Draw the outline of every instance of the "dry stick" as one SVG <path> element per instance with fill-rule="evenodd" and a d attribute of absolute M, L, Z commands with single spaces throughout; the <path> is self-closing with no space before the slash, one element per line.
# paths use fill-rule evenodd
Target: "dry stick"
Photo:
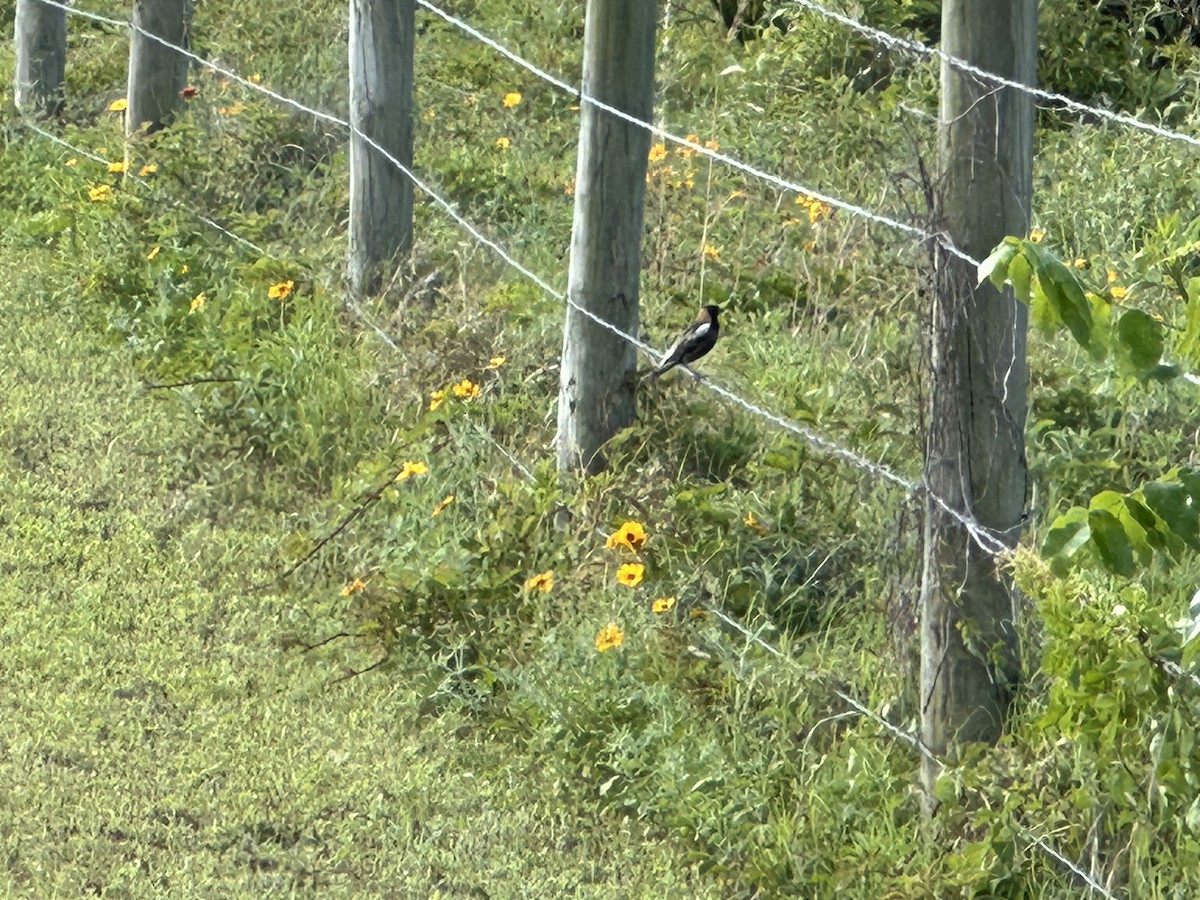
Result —
<path fill-rule="evenodd" d="M 235 377 L 204 377 L 195 379 L 163 384 L 149 383 L 145 385 L 145 390 L 157 390 L 178 388 L 200 384 L 241 382 L 243 379 Z"/>
<path fill-rule="evenodd" d="M 287 578 L 317 555 L 322 549 L 344 531 L 351 523 L 364 514 L 370 505 L 378 501 L 389 486 L 393 484 L 406 467 L 401 466 L 385 481 L 365 494 L 361 503 L 344 516 L 334 528 L 323 537 L 300 559 L 287 568 L 277 576 L 277 580 L 283 580 Z"/>

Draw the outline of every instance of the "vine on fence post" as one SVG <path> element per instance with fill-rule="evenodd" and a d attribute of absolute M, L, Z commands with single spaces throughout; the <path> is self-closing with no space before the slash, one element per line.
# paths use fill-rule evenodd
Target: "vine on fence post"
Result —
<path fill-rule="evenodd" d="M 1024 519 L 1028 476 L 1024 450 L 1027 381 L 1025 308 L 990 284 L 976 286 L 971 264 L 938 246 L 937 287 L 929 351 L 931 392 L 925 452 L 925 478 L 931 495 L 926 508 L 925 555 L 921 597 L 921 738 L 932 752 L 921 764 L 928 809 L 936 808 L 937 757 L 954 761 L 962 743 L 998 739 L 1019 670 L 1011 584 L 997 569 L 995 553 L 972 542 L 952 513 L 971 516 L 992 533 L 998 546 L 1016 546 Z M 1011 88 L 997 90 L 943 62 L 941 112 L 941 160 L 945 182 L 944 215 L 949 238 L 960 254 L 979 256 L 1006 233 L 1028 228 L 1032 180 L 1033 103 L 1029 95 Z M 945 51 L 1028 85 L 1035 79 L 1037 0 L 947 0 L 942 8 Z"/>

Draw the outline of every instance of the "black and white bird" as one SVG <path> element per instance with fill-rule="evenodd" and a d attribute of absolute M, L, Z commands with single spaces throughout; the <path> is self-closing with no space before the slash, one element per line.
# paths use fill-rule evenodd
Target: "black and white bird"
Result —
<path fill-rule="evenodd" d="M 687 327 L 679 338 L 664 356 L 662 362 L 651 372 L 651 376 L 659 376 L 677 365 L 688 364 L 706 355 L 714 346 L 719 335 L 718 306 L 708 305 L 700 309 L 694 321 Z"/>

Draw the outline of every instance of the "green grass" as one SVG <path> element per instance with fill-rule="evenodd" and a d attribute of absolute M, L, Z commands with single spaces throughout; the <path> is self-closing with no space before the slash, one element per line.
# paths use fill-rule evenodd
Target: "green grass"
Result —
<path fill-rule="evenodd" d="M 47 293 L 35 260 L 25 256 L 5 301 L 0 370 L 7 388 L 0 409 L 0 538 L 6 548 L 0 574 L 0 673 L 5 688 L 0 717 L 1 888 L 7 896 L 350 896 L 654 896 L 666 891 L 701 897 L 712 892 L 693 864 L 680 864 L 673 840 L 652 827 L 587 808 L 537 755 L 501 739 L 459 711 L 420 716 L 422 693 L 412 679 L 342 675 L 374 659 L 345 639 L 307 653 L 298 643 L 338 632 L 343 622 L 336 583 L 316 582 L 287 591 L 253 586 L 270 578 L 279 541 L 318 500 L 289 483 L 286 472 L 196 455 L 205 433 L 166 393 L 148 391 L 126 355 L 89 327 L 71 301 Z"/>
<path fill-rule="evenodd" d="M 397 286 L 365 310 L 401 347 L 397 354 L 340 306 L 346 154 L 343 135 L 197 70 L 198 95 L 179 124 L 131 150 L 134 164 L 159 166 L 142 186 L 6 122 L 0 201 L 13 212 L 0 233 L 0 538 L 0 794 L 3 884 L 10 895 L 685 896 L 1076 896 L 1080 886 L 1021 836 L 1029 829 L 1143 897 L 1191 891 L 1197 870 L 1194 701 L 1146 653 L 1180 654 L 1173 626 L 1195 584 L 1196 564 L 1151 567 L 1126 583 L 1088 571 L 1058 580 L 1030 553 L 1013 563 L 1029 601 L 1019 610 L 1029 682 L 1000 745 L 946 776 L 939 819 L 921 816 L 914 753 L 837 696 L 848 692 L 903 729 L 918 719 L 912 651 L 920 524 L 915 502 L 672 376 L 640 391 L 638 423 L 612 442 L 610 471 L 582 483 L 555 473 L 553 447 L 562 307 L 471 243 L 430 204 L 418 203 L 415 275 L 440 272 L 444 289 L 426 302 Z M 723 337 L 704 369 L 749 398 L 913 477 L 919 476 L 923 281 L 912 241 L 839 212 L 810 219 L 795 197 L 668 147 L 649 182 L 641 322 L 647 339 L 664 346 L 702 298 L 725 305 Z M 913 111 L 936 106 L 932 68 L 879 56 L 840 29 L 807 16 L 742 48 L 721 41 L 697 5 L 676 15 L 659 59 L 660 110 L 669 127 L 804 183 L 890 212 L 922 208 L 914 154 L 932 155 L 934 132 Z M 554 284 L 564 282 L 577 114 L 565 97 L 435 22 L 419 38 L 417 166 L 468 215 Z M 1046 113 L 1039 134 L 1037 218 L 1054 250 L 1087 258 L 1100 284 L 1112 267 L 1135 301 L 1180 325 L 1184 314 L 1159 276 L 1192 227 L 1165 214 L 1194 205 L 1197 183 L 1172 147 L 1100 126 L 1067 128 Z M 1030 547 L 1061 510 L 1103 488 L 1127 489 L 1196 453 L 1191 387 L 1131 384 L 1054 339 L 1033 338 L 1030 452 L 1038 493 Z M 344 114 L 343 4 L 200 7 L 196 47 L 288 94 Z M 120 156 L 120 122 L 104 108 L 123 91 L 125 38 L 83 25 L 73 28 L 67 117 L 51 128 L 84 149 Z M 543 66 L 577 76 L 581 9 L 514 0 L 470 9 L 471 19 Z M 646 525 L 645 581 L 629 588 L 614 579 L 629 552 L 605 548 L 603 536 L 630 517 Z M 777 658 L 704 610 L 715 604 L 785 653 Z M 1051 48 L 1055 73 L 1098 63 L 1065 45 Z M 260 255 L 203 225 L 206 214 L 266 248 Z M 622 647 L 599 654 L 594 638 L 610 622 L 623 628 Z M 867 11 L 892 28 L 909 6 L 873 6 Z M 523 585 L 544 570 L 555 574 L 547 593 Z M 1090 14 L 1044 3 L 1054 22 Z M 446 390 L 466 378 L 480 388 L 473 398 Z M 428 470 L 391 484 L 405 461 Z M 288 279 L 295 289 L 280 301 L 267 288 Z M 112 186 L 111 200 L 87 199 L 96 184 Z M 319 549 L 285 581 L 275 575 Z"/>

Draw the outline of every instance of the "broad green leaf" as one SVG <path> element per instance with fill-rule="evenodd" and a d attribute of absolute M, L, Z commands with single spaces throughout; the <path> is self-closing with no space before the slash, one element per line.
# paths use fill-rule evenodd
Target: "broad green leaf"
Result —
<path fill-rule="evenodd" d="M 981 284 L 986 279 L 990 279 L 997 289 L 1002 288 L 1008 275 L 1009 264 L 1019 251 L 1019 244 L 1017 239 L 1010 236 L 1005 238 L 979 266 L 977 284 Z"/>
<path fill-rule="evenodd" d="M 1091 308 L 1084 290 L 1075 275 L 1064 264 L 1048 251 L 1036 244 L 1026 241 L 1022 245 L 1026 250 L 1046 298 L 1054 307 L 1056 313 L 1078 343 L 1086 349 L 1090 347 L 1091 333 Z"/>
<path fill-rule="evenodd" d="M 1130 577 L 1135 574 L 1134 549 L 1123 525 L 1115 515 L 1103 509 L 1094 509 L 1088 512 L 1088 523 L 1091 530 L 1092 547 L 1103 564 L 1110 572 L 1126 577 Z"/>
<path fill-rule="evenodd" d="M 1142 373 L 1156 366 L 1161 359 L 1163 348 L 1163 334 L 1161 324 L 1141 310 L 1129 310 L 1122 315 L 1118 323 L 1116 332 L 1119 345 L 1122 351 L 1137 372 Z"/>
<path fill-rule="evenodd" d="M 1194 277 L 1187 282 L 1187 298 L 1184 331 L 1175 344 L 1175 353 L 1192 369 L 1200 367 L 1200 277 Z"/>
<path fill-rule="evenodd" d="M 1197 506 L 1191 502 L 1187 491 L 1181 483 L 1159 481 L 1145 485 L 1142 489 L 1146 504 L 1163 522 L 1168 529 L 1194 550 L 1200 550 L 1200 518 L 1197 514 Z"/>
<path fill-rule="evenodd" d="M 1088 511 L 1080 507 L 1074 507 L 1055 519 L 1043 543 L 1042 553 L 1051 563 L 1052 569 L 1058 574 L 1062 575 L 1066 573 L 1074 556 L 1087 542 L 1091 536 L 1088 521 Z"/>
<path fill-rule="evenodd" d="M 1016 255 L 1011 261 L 1008 270 L 1008 281 L 1012 285 L 1017 299 L 1024 303 L 1029 303 L 1032 297 L 1032 286 L 1033 270 L 1024 253 Z"/>

